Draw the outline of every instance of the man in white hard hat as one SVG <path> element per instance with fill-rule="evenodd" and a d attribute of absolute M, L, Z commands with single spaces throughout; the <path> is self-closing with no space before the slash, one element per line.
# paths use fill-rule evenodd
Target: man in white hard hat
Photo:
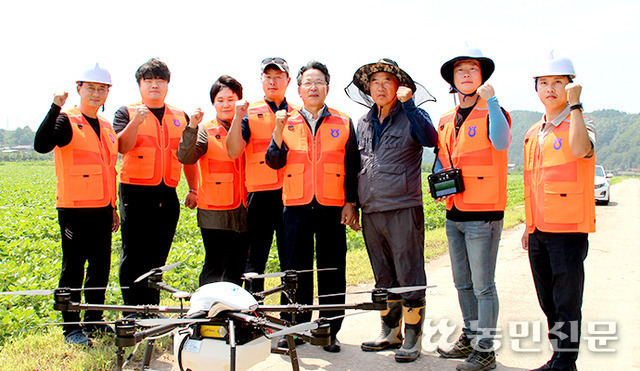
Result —
<path fill-rule="evenodd" d="M 573 81 L 575 74 L 572 62 L 567 58 L 555 58 L 552 53 L 534 74 L 535 88 L 545 109 L 543 117 L 527 131 L 524 141 L 524 171 L 526 226 L 522 239 L 522 247 L 528 251 L 535 286 L 540 305 L 547 318 L 549 332 L 548 337 L 554 350 L 553 358 L 536 370 L 575 370 L 580 338 L 581 312 L 584 284 L 584 262 L 588 249 L 588 233 L 595 232 L 595 215 L 594 186 L 596 134 L 593 122 L 582 114 L 583 109 L 580 100 L 581 86 Z"/>
<path fill-rule="evenodd" d="M 56 204 L 61 232 L 63 258 L 59 287 L 78 289 L 92 287 L 100 287 L 104 289 L 84 291 L 86 303 L 104 304 L 105 292 L 110 270 L 111 244 L 111 234 L 119 229 L 119 219 L 116 209 L 116 185 L 117 137 L 109 122 L 96 114 L 107 98 L 111 81 L 108 71 L 97 66 L 84 72 L 77 81 L 77 91 L 80 96 L 80 105 L 60 112 L 68 97 L 68 92 L 55 93 L 52 106 L 35 135 L 34 148 L 39 154 L 54 151 L 55 166 L 57 181 Z M 108 325 L 88 325 L 68 324 L 63 326 L 65 341 L 72 344 L 92 346 L 91 338 L 97 331 L 114 332 Z M 84 321 L 102 321 L 102 311 L 85 311 Z M 63 320 L 67 322 L 79 322 L 79 312 L 62 312 Z M 72 290 L 71 301 L 80 302 L 80 290 Z M 85 264 L 87 264 L 85 281 Z"/>
<path fill-rule="evenodd" d="M 464 323 L 462 334 L 450 350 L 437 349 L 441 356 L 447 358 L 465 358 L 465 362 L 457 365 L 456 370 L 483 370 L 495 368 L 495 355 L 493 340 L 496 331 L 499 305 L 495 282 L 495 269 L 507 198 L 507 174 L 508 162 L 507 153 L 511 140 L 509 114 L 499 105 L 493 86 L 487 83 L 495 68 L 494 62 L 483 55 L 479 49 L 467 48 L 441 66 L 441 74 L 460 103 L 455 109 L 444 114 L 440 120 L 438 127 L 439 142 L 435 170 L 460 169 L 464 186 L 463 192 L 436 198 L 436 202 L 446 200 L 446 231 L 453 275 Z"/>
<path fill-rule="evenodd" d="M 352 83 L 344 90 L 351 99 L 370 108 L 369 112 L 360 119 L 357 126 L 359 147 L 361 159 L 361 170 L 358 176 L 358 194 L 363 213 L 362 218 L 363 235 L 376 280 L 376 288 L 385 288 L 427 285 L 424 264 L 424 217 L 420 166 L 424 146 L 433 147 L 437 142 L 437 133 L 427 112 L 417 106 L 430 98 L 422 100 L 421 95 L 431 96 L 391 59 L 383 58 L 376 62 L 364 65 L 355 72 Z M 425 317 L 425 289 L 388 294 L 388 309 L 380 313 L 382 329 L 378 339 L 361 343 L 362 351 L 376 351 L 398 348 L 394 358 L 398 362 L 413 362 L 419 357 L 421 349 L 422 329 Z M 404 320 L 404 340 L 401 332 Z"/>
<path fill-rule="evenodd" d="M 119 152 L 123 154 L 120 178 L 120 197 L 122 220 L 122 246 L 120 266 L 120 283 L 122 287 L 130 287 L 122 290 L 124 302 L 129 305 L 159 304 L 159 291 L 146 286 L 146 280 L 136 283 L 136 279 L 147 271 L 164 265 L 170 250 L 179 217 L 180 207 L 176 189 L 180 181 L 183 167 L 176 155 L 180 139 L 189 119 L 184 112 L 165 103 L 171 73 L 166 64 L 153 57 L 138 68 L 135 74 L 142 102 L 122 107 L 115 114 L 114 127 L 119 139 Z M 197 165 L 184 165 L 184 173 L 189 186 L 189 191 L 185 199 L 185 206 L 195 208 L 197 201 Z"/>

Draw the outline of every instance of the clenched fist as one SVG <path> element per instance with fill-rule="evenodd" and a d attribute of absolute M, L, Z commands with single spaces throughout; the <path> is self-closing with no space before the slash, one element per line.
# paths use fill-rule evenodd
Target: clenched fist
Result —
<path fill-rule="evenodd" d="M 148 115 L 150 111 L 149 110 L 146 106 L 142 105 L 137 108 L 133 118 L 131 121 L 132 124 L 137 125 L 141 124 L 145 120 Z"/>
<path fill-rule="evenodd" d="M 413 93 L 411 89 L 405 86 L 399 86 L 396 94 L 398 99 L 402 102 L 406 102 L 412 98 Z"/>
<path fill-rule="evenodd" d="M 203 114 L 202 110 L 198 106 L 192 114 L 190 118 L 189 126 L 192 128 L 197 128 L 198 124 L 199 125 L 203 118 Z"/>
<path fill-rule="evenodd" d="M 249 104 L 246 100 L 242 99 L 235 102 L 235 117 L 243 118 L 246 115 L 248 111 Z"/>
<path fill-rule="evenodd" d="M 567 94 L 567 99 L 570 105 L 576 105 L 580 103 L 581 87 L 582 86 L 576 83 L 570 83 L 565 86 L 565 90 Z"/>
<path fill-rule="evenodd" d="M 477 92 L 480 97 L 481 98 L 486 101 L 493 97 L 495 94 L 494 88 L 489 84 L 486 83 L 482 85 L 477 89 Z"/>
<path fill-rule="evenodd" d="M 287 122 L 289 117 L 289 113 L 285 110 L 279 110 L 275 113 L 276 119 L 276 127 L 282 129 Z"/>
<path fill-rule="evenodd" d="M 63 91 L 61 92 L 55 92 L 54 94 L 53 103 L 59 107 L 61 107 L 65 104 L 66 100 L 68 97 L 69 93 L 67 91 Z"/>

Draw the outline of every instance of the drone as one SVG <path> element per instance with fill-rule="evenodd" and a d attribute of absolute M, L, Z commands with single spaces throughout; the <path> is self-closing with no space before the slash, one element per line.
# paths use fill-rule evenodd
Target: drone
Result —
<path fill-rule="evenodd" d="M 262 274 L 245 274 L 244 280 L 250 281 L 270 277 L 281 277 L 282 283 L 275 288 L 253 293 L 233 283 L 227 282 L 217 282 L 205 284 L 192 293 L 172 287 L 162 281 L 163 273 L 175 268 L 180 262 L 153 269 L 139 277 L 135 282 L 146 280 L 149 287 L 168 292 L 181 303 L 176 306 L 152 305 L 102 305 L 72 302 L 70 292 L 82 289 L 58 288 L 50 290 L 17 291 L 0 293 L 4 295 L 30 294 L 43 295 L 54 294 L 54 309 L 60 311 L 73 311 L 92 310 L 136 313 L 138 316 L 129 316 L 110 322 L 98 323 L 114 323 L 116 352 L 116 370 L 122 370 L 125 364 L 125 349 L 146 341 L 142 369 L 148 369 L 155 341 L 159 337 L 173 335 L 174 356 L 181 371 L 220 370 L 242 370 L 247 369 L 263 361 L 272 353 L 289 356 L 292 368 L 296 371 L 300 370 L 294 336 L 316 346 L 326 346 L 330 344 L 330 320 L 341 317 L 319 318 L 310 322 L 296 323 L 295 314 L 320 310 L 387 310 L 387 294 L 423 290 L 434 286 L 418 286 L 391 288 L 378 288 L 360 293 L 371 293 L 371 301 L 351 304 L 330 304 L 308 305 L 294 302 L 298 275 L 315 270 L 278 272 Z M 281 292 L 288 298 L 290 304 L 276 305 L 262 305 L 267 296 Z M 283 337 L 287 339 L 288 348 L 272 348 L 270 339 Z M 291 313 L 291 321 L 278 318 L 276 313 Z M 167 314 L 179 316 L 174 318 L 163 317 Z M 79 324 L 88 324 L 97 322 L 79 322 Z M 185 306 L 185 301 L 190 301 L 190 306 Z"/>

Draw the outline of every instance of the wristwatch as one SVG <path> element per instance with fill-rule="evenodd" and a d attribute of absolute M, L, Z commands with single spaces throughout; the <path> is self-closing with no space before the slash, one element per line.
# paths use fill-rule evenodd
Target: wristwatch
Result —
<path fill-rule="evenodd" d="M 570 111 L 572 111 L 576 109 L 581 109 L 579 110 L 583 111 L 583 107 L 581 103 L 580 103 L 570 106 Z"/>

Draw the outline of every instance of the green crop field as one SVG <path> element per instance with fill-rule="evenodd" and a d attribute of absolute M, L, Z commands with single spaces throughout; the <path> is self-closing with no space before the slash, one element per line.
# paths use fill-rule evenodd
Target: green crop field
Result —
<path fill-rule="evenodd" d="M 0 291 L 43 289 L 52 289 L 57 287 L 61 263 L 60 234 L 55 206 L 55 179 L 53 162 L 49 161 L 31 162 L 0 162 L 0 218 Z M 61 315 L 53 309 L 52 296 L 0 296 L 0 349 L 4 348 L 8 340 L 32 335 L 41 329 L 38 324 L 61 321 Z M 179 223 L 168 262 L 183 262 L 180 266 L 165 275 L 165 282 L 186 291 L 195 291 L 204 255 L 200 233 L 196 220 L 195 211 L 182 207 Z M 426 260 L 439 255 L 446 250 L 446 238 L 444 234 L 445 208 L 443 203 L 435 204 L 429 196 L 425 173 L 423 185 L 425 196 L 425 227 L 427 231 L 425 255 Z M 348 285 L 373 282 L 373 277 L 361 233 L 355 233 L 349 229 L 348 240 L 349 244 L 347 274 Z M 522 175 L 511 175 L 509 179 L 509 201 L 505 221 L 505 228 L 523 221 L 523 194 Z M 119 231 L 113 235 L 110 286 L 118 287 L 117 275 L 121 242 Z M 276 249 L 272 248 L 267 270 L 273 272 L 279 269 Z M 121 304 L 120 290 L 108 291 L 106 301 L 110 304 Z M 187 191 L 186 182 L 182 182 L 177 191 L 182 202 Z M 105 312 L 106 319 L 116 319 L 118 314 Z M 275 280 L 267 285 L 278 284 Z"/>

